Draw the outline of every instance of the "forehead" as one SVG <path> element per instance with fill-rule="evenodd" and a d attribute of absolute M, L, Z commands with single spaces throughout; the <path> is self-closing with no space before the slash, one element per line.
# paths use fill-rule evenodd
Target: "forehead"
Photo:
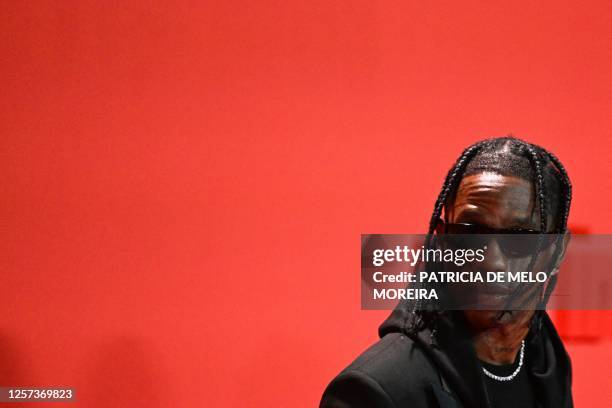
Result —
<path fill-rule="evenodd" d="M 496 228 L 525 227 L 532 228 L 536 226 L 538 220 L 537 213 L 534 209 L 535 197 L 532 183 L 524 179 L 514 176 L 507 176 L 490 172 L 484 172 L 464 177 L 460 182 L 453 202 L 449 207 L 450 222 L 467 222 L 482 223 Z"/>

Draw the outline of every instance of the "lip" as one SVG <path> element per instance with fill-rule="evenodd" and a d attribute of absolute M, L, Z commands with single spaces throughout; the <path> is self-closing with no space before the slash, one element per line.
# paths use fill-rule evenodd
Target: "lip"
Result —
<path fill-rule="evenodd" d="M 476 296 L 481 295 L 490 295 L 507 296 L 511 294 L 514 290 L 515 286 L 511 285 L 507 285 L 493 282 L 481 283 L 469 283 L 464 285 L 463 291 L 468 294 Z"/>
<path fill-rule="evenodd" d="M 506 305 L 509 298 L 512 292 L 511 288 L 507 286 L 493 283 L 479 284 L 471 284 L 465 287 L 462 297 L 463 300 L 458 303 L 464 306 L 468 305 L 469 306 L 479 310 L 486 309 L 498 310 Z"/>
<path fill-rule="evenodd" d="M 513 288 L 509 285 L 507 285 L 496 283 L 483 283 L 474 285 L 474 290 L 478 292 L 479 294 L 492 295 L 508 296 L 513 292 Z"/>
<path fill-rule="evenodd" d="M 514 284 L 502 284 L 494 282 L 469 283 L 456 286 L 453 297 L 455 304 L 462 308 L 472 307 L 479 310 L 487 309 L 496 310 L 507 309 L 510 304 L 517 309 L 522 309 L 528 307 L 529 303 L 524 303 L 524 299 L 515 290 L 519 287 Z"/>

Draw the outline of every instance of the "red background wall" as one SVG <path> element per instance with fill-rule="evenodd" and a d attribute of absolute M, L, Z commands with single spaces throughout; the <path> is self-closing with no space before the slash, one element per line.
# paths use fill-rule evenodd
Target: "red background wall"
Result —
<path fill-rule="evenodd" d="M 76 388 L 81 407 L 314 407 L 328 381 L 376 337 L 376 328 L 386 314 L 359 310 L 359 233 L 422 233 L 445 172 L 464 146 L 478 139 L 512 133 L 552 149 L 565 163 L 576 187 L 571 223 L 597 233 L 610 233 L 612 92 L 612 3 L 605 1 L 484 2 L 270 1 L 197 2 L 2 2 L 0 15 L 2 92 L 0 97 L 1 259 L 0 385 L 68 385 Z M 612 400 L 612 313 L 577 312 L 563 316 L 562 332 L 576 338 L 570 327 L 588 327 L 589 339 L 567 340 L 575 365 L 575 397 L 578 407 L 609 407 Z"/>

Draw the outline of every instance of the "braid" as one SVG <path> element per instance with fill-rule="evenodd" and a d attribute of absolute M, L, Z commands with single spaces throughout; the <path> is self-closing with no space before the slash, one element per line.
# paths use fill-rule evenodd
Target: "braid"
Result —
<path fill-rule="evenodd" d="M 470 159 L 472 159 L 481 148 L 491 141 L 489 140 L 484 140 L 472 145 L 463 151 L 463 152 L 455 164 L 449 171 L 446 177 L 445 181 L 436 201 L 429 225 L 429 230 L 428 234 L 432 234 L 435 229 L 443 208 L 450 192 L 455 188 L 455 184 L 460 180 L 459 176 L 465 168 Z"/>
<path fill-rule="evenodd" d="M 540 159 L 535 147 L 522 141 L 518 141 L 528 154 L 532 166 L 535 171 L 535 187 L 537 199 L 539 205 L 540 223 L 540 232 L 527 270 L 532 270 L 537 260 L 539 252 L 543 242 L 543 234 L 546 234 L 547 230 L 547 213 L 545 203 L 545 199 L 542 163 Z M 521 293 L 521 288 L 517 287 L 510 295 L 506 303 L 509 308 L 512 308 L 512 303 Z M 541 322 L 537 321 L 537 325 L 539 326 Z M 542 318 L 539 315 L 538 320 Z"/>
<path fill-rule="evenodd" d="M 533 257 L 527 269 L 531 270 L 537 260 L 537 255 L 542 244 L 542 234 L 547 233 L 547 224 L 548 220 L 546 206 L 546 197 L 544 183 L 543 168 L 541 158 L 547 158 L 556 166 L 561 176 L 557 177 L 563 185 L 564 189 L 563 211 L 558 214 L 557 229 L 564 233 L 567 229 L 567 223 L 571 201 L 571 184 L 564 168 L 556 156 L 539 146 L 520 141 L 529 155 L 529 158 L 535 171 L 535 184 L 536 194 L 539 201 L 540 225 L 541 232 L 535 248 Z M 543 312 L 557 282 L 557 275 L 549 275 L 550 281 L 540 299 L 537 312 L 534 317 L 532 324 L 535 334 L 541 329 Z M 555 251 L 552 257 L 553 263 L 560 256 L 562 249 L 561 241 L 563 237 L 558 237 Z M 511 304 L 513 298 L 518 295 L 518 288 L 510 297 L 508 304 Z"/>
<path fill-rule="evenodd" d="M 535 174 L 536 178 L 535 183 L 536 194 L 538 198 L 539 202 L 540 223 L 541 233 L 546 233 L 547 227 L 547 213 L 545 203 L 546 198 L 544 192 L 544 187 L 543 174 L 541 162 L 539 158 L 538 153 L 533 147 L 525 143 L 522 144 L 526 149 L 529 154 L 531 162 L 535 170 Z"/>
<path fill-rule="evenodd" d="M 567 229 L 567 224 L 572 197 L 572 187 L 571 182 L 564 167 L 558 158 L 552 153 L 546 151 L 546 153 L 549 158 L 557 168 L 561 174 L 561 178 L 564 185 L 565 189 L 564 211 L 562 217 L 560 227 L 561 232 L 565 232 Z"/>
<path fill-rule="evenodd" d="M 563 212 L 560 217 L 559 228 L 559 232 L 563 234 L 567 231 L 567 224 L 572 196 L 572 187 L 571 182 L 564 167 L 558 158 L 553 154 L 545 150 L 544 151 L 547 156 L 556 167 L 561 175 L 561 179 L 564 186 L 564 203 Z M 540 302 L 540 309 L 537 314 L 537 319 L 535 323 L 536 332 L 541 328 L 542 310 L 545 310 L 546 305 L 557 283 L 557 276 L 553 274 Z M 552 258 L 555 263 L 561 253 L 562 249 L 561 241 L 563 239 L 560 235 L 557 240 L 557 246 Z"/>
<path fill-rule="evenodd" d="M 464 150 L 455 164 L 448 172 L 440 192 L 437 198 L 429 225 L 428 233 L 425 239 L 425 248 L 431 248 L 433 235 L 445 204 L 450 193 L 453 192 L 456 186 L 461 179 L 461 175 L 464 171 L 466 166 L 469 162 L 482 148 L 490 143 L 492 139 L 486 139 L 470 146 Z M 422 310 L 422 300 L 416 300 L 413 305 L 411 312 L 413 320 L 409 323 L 409 316 L 405 316 L 403 327 L 408 332 L 417 331 L 428 325 L 435 326 L 437 321 L 436 317 L 442 312 L 434 310 Z"/>

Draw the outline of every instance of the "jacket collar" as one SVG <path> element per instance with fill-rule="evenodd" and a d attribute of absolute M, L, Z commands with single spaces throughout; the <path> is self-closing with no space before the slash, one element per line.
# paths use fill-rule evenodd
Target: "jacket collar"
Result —
<path fill-rule="evenodd" d="M 480 369 L 476 354 L 470 336 L 464 323 L 461 318 L 454 318 L 440 317 L 433 337 L 430 329 L 420 331 L 413 339 L 420 344 L 439 369 L 440 374 L 465 407 L 474 408 L 488 408 L 489 404 L 487 399 L 485 387 L 480 373 Z"/>
<path fill-rule="evenodd" d="M 440 317 L 434 336 L 428 329 L 411 336 L 415 342 L 419 344 L 437 366 L 441 375 L 453 393 L 466 408 L 491 408 L 480 366 L 466 323 L 460 313 L 453 313 L 452 318 Z M 573 408 L 571 389 L 571 366 L 569 357 L 548 315 L 542 311 L 542 328 L 536 334 L 530 333 L 526 341 L 526 362 L 525 369 L 529 370 L 529 374 L 541 408 Z"/>

